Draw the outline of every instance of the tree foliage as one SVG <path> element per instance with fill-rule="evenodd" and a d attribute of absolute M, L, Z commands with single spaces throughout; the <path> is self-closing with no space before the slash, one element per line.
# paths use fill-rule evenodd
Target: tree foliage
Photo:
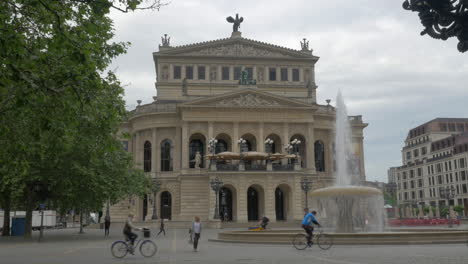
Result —
<path fill-rule="evenodd" d="M 47 198 L 61 207 L 95 209 L 100 207 L 109 198 L 114 201 L 128 194 L 140 194 L 146 191 L 147 180 L 142 173 L 132 168 L 130 156 L 123 149 L 117 134 L 119 124 L 125 117 L 123 90 L 114 73 L 105 71 L 114 57 L 124 53 L 129 43 L 111 41 L 114 33 L 109 13 L 112 9 L 127 12 L 139 9 L 157 9 L 164 4 L 159 1 L 129 0 L 0 0 L 0 183 L 0 206 L 8 200 L 25 201 L 30 212 L 37 201 L 44 198 L 37 195 L 35 186 L 48 186 Z"/>

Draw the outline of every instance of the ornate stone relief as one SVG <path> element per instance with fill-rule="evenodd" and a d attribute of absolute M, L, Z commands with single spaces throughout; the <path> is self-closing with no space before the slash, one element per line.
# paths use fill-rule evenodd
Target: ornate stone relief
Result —
<path fill-rule="evenodd" d="M 215 104 L 218 106 L 227 106 L 248 107 L 252 107 L 273 106 L 278 106 L 280 105 L 277 101 L 265 99 L 255 94 L 245 94 L 235 98 L 227 98 Z"/>
<path fill-rule="evenodd" d="M 230 44 L 228 45 L 223 45 L 215 47 L 206 48 L 191 52 L 186 53 L 182 55 L 191 55 L 200 56 L 204 55 L 215 56 L 236 56 L 257 57 L 269 57 L 284 58 L 291 57 L 277 52 L 273 52 L 265 49 L 260 49 L 255 47 L 251 45 L 239 44 Z"/>

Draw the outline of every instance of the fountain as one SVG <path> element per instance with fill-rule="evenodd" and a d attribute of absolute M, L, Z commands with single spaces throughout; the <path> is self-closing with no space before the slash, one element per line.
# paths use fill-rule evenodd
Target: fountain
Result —
<path fill-rule="evenodd" d="M 382 192 L 378 189 L 359 185 L 361 180 L 359 166 L 353 153 L 353 147 L 351 129 L 345 105 L 340 91 L 337 96 L 336 105 L 335 150 L 335 158 L 336 170 L 335 175 L 336 181 L 334 186 L 318 189 L 311 193 L 311 197 L 315 198 L 315 208 L 317 208 L 319 217 L 325 220 L 328 224 L 336 227 L 336 232 L 345 233 L 355 232 L 359 228 L 364 231 L 383 231 L 384 211 L 384 202 Z"/>

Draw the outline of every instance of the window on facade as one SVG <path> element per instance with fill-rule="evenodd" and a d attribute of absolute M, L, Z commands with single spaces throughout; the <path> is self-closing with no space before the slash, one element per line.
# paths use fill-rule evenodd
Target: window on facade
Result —
<path fill-rule="evenodd" d="M 403 189 L 406 190 L 408 186 L 407 187 L 407 182 L 404 182 L 403 185 Z"/>
<path fill-rule="evenodd" d="M 418 168 L 417 171 L 417 175 L 418 177 L 422 176 L 422 170 L 423 172 L 422 168 Z"/>
<path fill-rule="evenodd" d="M 452 184 L 453 180 L 453 176 L 451 172 L 450 174 L 450 181 Z"/>
<path fill-rule="evenodd" d="M 464 184 L 462 186 L 463 193 L 467 193 L 467 186 L 468 185 Z"/>
<path fill-rule="evenodd" d="M 217 141 L 215 148 L 215 152 L 216 154 L 219 153 L 223 152 L 228 151 L 228 145 L 226 141 L 222 139 L 218 139 L 218 143 Z"/>
<path fill-rule="evenodd" d="M 407 179 L 407 174 L 405 170 L 403 173 L 403 180 Z"/>
<path fill-rule="evenodd" d="M 204 148 L 205 150 L 204 146 L 203 141 L 199 139 L 194 139 L 190 141 L 189 146 L 189 167 L 191 168 L 195 168 L 195 159 L 198 151 L 201 156 L 202 157 L 200 161 L 200 168 L 204 168 Z"/>
<path fill-rule="evenodd" d="M 323 142 L 319 141 L 317 141 L 314 143 L 315 161 L 316 170 L 320 172 L 324 172 L 325 170 L 325 150 Z"/>
<path fill-rule="evenodd" d="M 447 131 L 447 125 L 445 124 L 438 124 L 440 125 L 440 129 L 443 131 Z"/>
<path fill-rule="evenodd" d="M 162 141 L 161 144 L 161 171 L 171 171 L 173 170 L 172 153 L 172 143 L 171 141 L 166 139 L 167 140 Z"/>
<path fill-rule="evenodd" d="M 449 131 L 455 131 L 455 124 L 454 123 L 450 123 L 449 126 Z"/>
<path fill-rule="evenodd" d="M 253 78 L 253 68 L 251 67 L 246 67 L 245 70 L 247 73 L 247 78 L 250 80 L 254 79 Z"/>
<path fill-rule="evenodd" d="M 452 170 L 452 162 L 450 161 L 448 162 L 449 168 L 449 170 Z"/>
<path fill-rule="evenodd" d="M 449 181 L 448 174 L 444 175 L 446 176 L 446 183 L 450 182 Z"/>
<path fill-rule="evenodd" d="M 128 141 L 121 141 L 122 145 L 123 145 L 123 149 L 126 151 L 128 151 Z"/>
<path fill-rule="evenodd" d="M 424 155 L 427 153 L 427 148 L 426 147 L 422 147 L 421 150 L 421 154 Z"/>
<path fill-rule="evenodd" d="M 408 193 L 406 192 L 405 191 L 404 196 L 405 200 L 408 200 Z"/>
<path fill-rule="evenodd" d="M 226 67 L 222 67 L 222 80 L 229 80 L 229 76 L 230 74 L 229 75 L 230 70 L 229 67 L 225 66 Z"/>
<path fill-rule="evenodd" d="M 173 69 L 173 78 L 176 79 L 181 79 L 181 66 L 174 66 Z"/>
<path fill-rule="evenodd" d="M 418 187 L 423 187 L 423 181 L 424 180 L 420 179 L 418 181 Z"/>
<path fill-rule="evenodd" d="M 276 81 L 276 68 L 270 67 L 269 70 L 269 80 L 272 81 Z"/>
<path fill-rule="evenodd" d="M 296 82 L 300 81 L 299 80 L 299 69 L 292 69 L 292 80 Z"/>
<path fill-rule="evenodd" d="M 459 158 L 459 168 L 462 168 L 460 169 L 465 168 L 465 161 L 462 157 L 460 160 Z"/>
<path fill-rule="evenodd" d="M 412 189 L 416 187 L 415 186 L 414 181 L 412 181 L 411 180 L 410 185 Z"/>
<path fill-rule="evenodd" d="M 201 80 L 205 80 L 206 76 L 206 67 L 204 66 L 198 66 L 198 79 Z"/>
<path fill-rule="evenodd" d="M 407 159 L 411 159 L 411 152 L 408 151 L 406 154 L 406 157 Z"/>
<path fill-rule="evenodd" d="M 411 194 L 412 199 L 415 199 L 416 197 L 416 195 L 414 191 L 412 191 Z"/>
<path fill-rule="evenodd" d="M 419 192 L 419 198 L 424 198 L 423 192 L 421 189 Z"/>
<path fill-rule="evenodd" d="M 238 67 L 234 67 L 234 80 L 239 80 L 241 76 L 242 69 L 239 65 Z"/>
<path fill-rule="evenodd" d="M 419 155 L 419 149 L 415 149 L 414 151 L 413 149 L 413 153 L 414 157 L 418 157 Z"/>
<path fill-rule="evenodd" d="M 460 194 L 460 189 L 458 184 L 456 187 L 457 190 L 457 194 Z M 460 203 L 459 202 L 459 204 L 460 204 Z"/>
<path fill-rule="evenodd" d="M 152 154 L 151 143 L 148 141 L 147 140 L 144 144 L 144 161 L 143 166 L 144 172 L 151 172 L 151 158 Z"/>
<path fill-rule="evenodd" d="M 442 166 L 440 163 L 436 165 L 436 172 L 438 173 L 442 172 Z"/>
<path fill-rule="evenodd" d="M 410 170 L 410 178 L 414 178 L 414 170 Z"/>
<path fill-rule="evenodd" d="M 286 68 L 281 68 L 281 72 L 280 73 L 281 77 L 281 81 L 288 81 L 288 69 Z"/>
<path fill-rule="evenodd" d="M 437 176 L 438 180 L 438 184 L 442 184 L 443 183 L 443 179 L 442 175 L 439 175 Z"/>
<path fill-rule="evenodd" d="M 186 78 L 190 80 L 193 79 L 193 66 L 186 66 Z"/>
<path fill-rule="evenodd" d="M 465 171 L 461 171 L 460 174 L 462 182 L 463 181 L 467 180 L 466 179 L 466 172 Z"/>
<path fill-rule="evenodd" d="M 444 165 L 445 165 L 445 171 L 448 171 L 448 165 L 446 161 Z"/>

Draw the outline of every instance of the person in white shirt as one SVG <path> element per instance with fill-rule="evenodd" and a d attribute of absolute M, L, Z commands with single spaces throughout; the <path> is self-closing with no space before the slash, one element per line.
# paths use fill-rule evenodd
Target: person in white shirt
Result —
<path fill-rule="evenodd" d="M 195 253 L 197 251 L 198 243 L 202 229 L 202 225 L 201 224 L 200 219 L 197 215 L 196 217 L 195 215 L 194 222 L 192 222 L 192 228 L 191 228 L 193 236 L 193 249 Z"/>

